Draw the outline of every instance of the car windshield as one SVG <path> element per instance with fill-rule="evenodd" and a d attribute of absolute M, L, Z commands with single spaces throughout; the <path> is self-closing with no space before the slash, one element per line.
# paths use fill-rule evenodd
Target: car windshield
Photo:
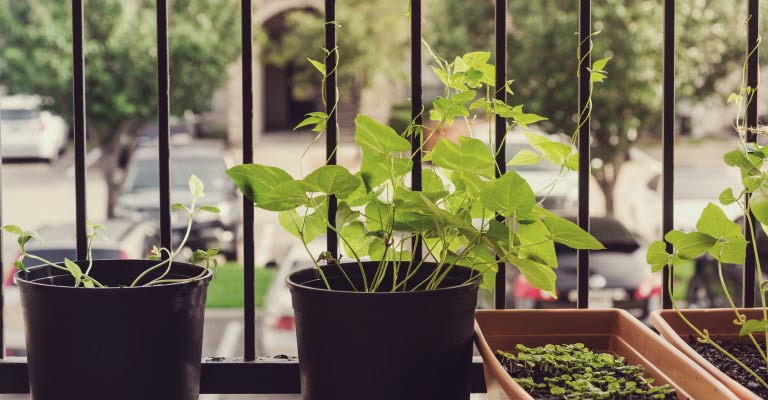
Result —
<path fill-rule="evenodd" d="M 231 182 L 225 172 L 226 166 L 222 159 L 206 158 L 191 158 L 187 159 L 173 159 L 171 163 L 171 188 L 185 190 L 188 184 L 189 177 L 194 174 L 203 181 L 206 187 L 219 191 L 228 190 L 232 186 Z M 148 159 L 139 159 L 133 162 L 129 171 L 124 187 L 126 191 L 131 192 L 155 189 L 159 187 L 159 168 L 156 160 Z"/>
<path fill-rule="evenodd" d="M 702 168 L 687 168 L 675 170 L 674 195 L 674 199 L 718 199 L 720 194 L 724 188 L 734 188 L 739 186 L 738 180 L 725 169 Z"/>
<path fill-rule="evenodd" d="M 39 114 L 38 110 L 32 109 L 2 109 L 0 112 L 0 120 L 20 120 L 33 119 L 37 118 Z"/>

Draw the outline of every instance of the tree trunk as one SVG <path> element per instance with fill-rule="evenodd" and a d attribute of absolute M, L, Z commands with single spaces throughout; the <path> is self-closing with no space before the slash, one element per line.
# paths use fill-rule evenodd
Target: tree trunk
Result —
<path fill-rule="evenodd" d="M 624 152 L 616 155 L 609 160 L 607 160 L 601 169 L 595 173 L 595 177 L 600 188 L 604 196 L 607 216 L 613 216 L 615 209 L 614 205 L 615 195 L 615 185 L 625 158 Z"/>
<path fill-rule="evenodd" d="M 126 150 L 130 154 L 133 150 L 137 140 L 136 135 L 139 124 L 131 120 L 120 123 L 116 132 L 112 135 L 104 134 L 104 131 L 99 129 L 92 130 L 100 147 L 102 153 L 100 159 L 100 167 L 105 183 L 107 190 L 107 218 L 115 218 L 114 210 L 119 190 L 123 183 L 125 172 L 120 165 L 121 152 Z M 124 138 L 129 138 L 126 144 Z"/>

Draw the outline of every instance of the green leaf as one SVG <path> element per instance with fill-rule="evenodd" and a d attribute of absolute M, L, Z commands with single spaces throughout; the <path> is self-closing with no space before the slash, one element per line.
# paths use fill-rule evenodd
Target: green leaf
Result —
<path fill-rule="evenodd" d="M 347 225 L 346 225 L 341 228 L 341 236 L 346 239 L 346 241 L 342 240 L 339 241 L 342 245 L 346 254 L 352 257 L 356 256 L 361 257 L 368 255 L 369 248 L 374 238 L 366 236 L 365 228 L 362 222 L 358 221 L 355 221 Z"/>
<path fill-rule="evenodd" d="M 326 76 L 326 69 L 324 63 L 318 61 L 310 58 L 306 59 L 324 76 Z"/>
<path fill-rule="evenodd" d="M 738 101 L 737 102 L 741 100 L 741 96 L 739 94 L 735 93 L 731 93 L 728 98 L 727 100 L 727 104 L 729 104 L 734 101 Z"/>
<path fill-rule="evenodd" d="M 279 185 L 266 194 L 256 206 L 265 210 L 272 211 L 287 211 L 307 204 L 309 200 L 304 187 L 302 181 L 292 180 L 283 183 Z"/>
<path fill-rule="evenodd" d="M 83 286 L 87 288 L 94 288 L 95 286 L 92 280 L 90 279 L 84 279 L 83 282 Z"/>
<path fill-rule="evenodd" d="M 282 211 L 278 215 L 278 219 L 281 226 L 289 233 L 306 243 L 310 242 L 326 232 L 326 228 L 325 217 L 321 213 L 326 212 L 323 210 L 318 211 L 305 217 L 300 216 L 296 210 Z"/>
<path fill-rule="evenodd" d="M 768 328 L 768 321 L 762 320 L 750 320 L 745 320 L 739 332 L 739 336 L 743 336 L 747 335 L 751 333 L 761 333 L 765 332 Z"/>
<path fill-rule="evenodd" d="M 231 168 L 226 171 L 229 176 L 238 187 L 245 197 L 257 204 L 280 184 L 293 180 L 290 174 L 279 168 L 256 164 L 243 164 Z"/>
<path fill-rule="evenodd" d="M 176 211 L 188 210 L 187 206 L 183 204 L 179 203 L 175 203 L 171 205 L 171 210 Z"/>
<path fill-rule="evenodd" d="M 735 166 L 750 175 L 759 175 L 760 173 L 759 167 L 763 164 L 759 158 L 751 154 L 747 155 L 741 149 L 736 149 L 724 154 L 723 158 L 726 164 L 730 166 Z"/>
<path fill-rule="evenodd" d="M 669 263 L 670 255 L 666 250 L 666 242 L 659 240 L 657 240 L 650 245 L 647 251 L 646 258 L 646 262 L 652 267 L 652 271 L 656 272 L 664 268 Z"/>
<path fill-rule="evenodd" d="M 489 148 L 481 141 L 477 139 L 460 136 L 457 144 L 445 138 L 438 140 L 432 152 L 432 163 L 446 169 L 456 171 L 469 171 L 478 173 L 488 178 L 493 178 L 495 161 Z"/>
<path fill-rule="evenodd" d="M 202 181 L 198 177 L 193 174 L 189 179 L 188 184 L 191 194 L 195 197 L 200 197 L 204 196 L 203 189 L 204 191 L 204 186 Z"/>
<path fill-rule="evenodd" d="M 508 171 L 502 176 L 489 184 L 480 192 L 479 199 L 480 203 L 485 207 L 507 217 L 511 216 L 514 211 L 527 211 L 532 209 L 535 203 L 535 196 L 533 191 L 529 185 L 520 175 L 513 171 Z"/>
<path fill-rule="evenodd" d="M 75 263 L 69 259 L 65 258 L 64 263 L 67 269 L 75 279 L 75 287 L 78 287 L 81 281 L 82 275 L 82 271 L 80 267 Z"/>
<path fill-rule="evenodd" d="M 750 208 L 752 213 L 758 221 L 764 224 L 768 224 L 768 189 L 764 186 L 760 186 L 753 192 L 749 199 Z"/>
<path fill-rule="evenodd" d="M 673 245 L 678 255 L 683 259 L 692 260 L 706 253 L 717 241 L 717 239 L 707 234 L 699 232 L 694 232 L 684 233 L 677 231 L 671 231 L 664 238 Z"/>
<path fill-rule="evenodd" d="M 716 238 L 722 238 L 737 235 L 742 235 L 742 229 L 740 225 L 730 220 L 719 206 L 709 203 L 708 204 L 703 211 L 696 225 L 696 229 L 700 232 L 705 233 Z"/>
<path fill-rule="evenodd" d="M 22 259 L 23 261 L 23 256 L 16 261 L 13 264 L 16 269 L 26 272 L 28 272 L 27 268 L 24 265 Z"/>
<path fill-rule="evenodd" d="M 533 124 L 537 122 L 548 120 L 548 118 L 536 114 L 528 113 L 524 113 L 514 118 L 516 123 L 524 128 L 528 125 Z"/>
<path fill-rule="evenodd" d="M 22 235 L 24 232 L 19 226 L 15 225 L 6 225 L 2 227 L 3 230 L 9 233 L 16 235 Z"/>
<path fill-rule="evenodd" d="M 451 96 L 450 100 L 455 103 L 461 104 L 465 104 L 473 100 L 476 96 L 476 92 L 473 90 L 467 90 L 455 94 Z"/>
<path fill-rule="evenodd" d="M 575 249 L 590 250 L 601 250 L 605 248 L 598 240 L 574 223 L 564 218 L 557 216 L 548 216 L 543 218 L 543 222 L 547 225 L 551 233 L 551 237 L 554 241 Z"/>
<path fill-rule="evenodd" d="M 543 290 L 549 293 L 555 298 L 557 298 L 555 283 L 556 281 L 556 275 L 552 268 L 535 262 L 530 260 L 520 258 L 513 256 L 509 256 L 508 261 L 514 265 L 522 274 L 529 283 L 534 287 L 538 289 Z"/>
<path fill-rule="evenodd" d="M 541 161 L 542 157 L 538 154 L 532 151 L 527 149 L 523 149 L 514 156 L 514 157 L 506 164 L 510 166 L 517 165 L 528 165 L 537 163 Z"/>
<path fill-rule="evenodd" d="M 425 192 L 441 192 L 445 191 L 445 186 L 442 180 L 439 175 L 430 169 L 422 170 L 422 190 Z"/>
<path fill-rule="evenodd" d="M 355 119 L 356 130 L 355 135 L 355 142 L 364 149 L 368 149 L 385 154 L 390 154 L 395 151 L 404 152 L 411 150 L 411 145 L 409 141 L 399 135 L 389 126 L 382 124 L 367 116 L 363 115 L 358 115 Z"/>
<path fill-rule="evenodd" d="M 360 179 L 349 172 L 344 167 L 337 165 L 325 165 L 315 170 L 304 178 L 303 182 L 310 191 L 321 192 L 331 195 L 336 195 L 342 199 L 354 192 L 361 183 Z"/>
<path fill-rule="evenodd" d="M 609 58 L 605 58 L 597 60 L 593 62 L 592 70 L 595 71 L 601 71 L 604 69 L 611 57 L 607 57 Z"/>
<path fill-rule="evenodd" d="M 412 170 L 412 161 L 407 157 L 402 158 L 380 153 L 370 149 L 363 149 L 360 171 L 360 175 L 365 185 L 366 190 L 370 191 L 387 181 L 393 178 L 398 178 L 404 176 Z"/>
<path fill-rule="evenodd" d="M 737 200 L 731 188 L 726 188 L 719 196 L 719 200 L 721 204 L 725 205 L 729 205 L 735 203 Z"/>
<path fill-rule="evenodd" d="M 542 152 L 545 159 L 554 165 L 560 165 L 564 164 L 573 151 L 570 145 L 556 142 L 547 142 L 536 145 L 536 148 Z"/>
<path fill-rule="evenodd" d="M 199 210 L 208 212 L 216 214 L 220 213 L 221 211 L 218 207 L 212 206 L 202 206 L 198 208 L 200 209 Z"/>
<path fill-rule="evenodd" d="M 518 228 L 518 238 L 522 247 L 520 250 L 520 255 L 529 259 L 535 258 L 541 261 L 542 264 L 554 268 L 558 266 L 554 243 L 552 240 L 547 240 L 551 236 L 548 228 L 540 219 L 534 222 L 527 224 L 520 224 Z"/>
<path fill-rule="evenodd" d="M 564 163 L 564 166 L 568 169 L 572 171 L 578 171 L 579 167 L 579 154 L 580 153 L 576 152 L 567 157 L 567 158 Z"/>

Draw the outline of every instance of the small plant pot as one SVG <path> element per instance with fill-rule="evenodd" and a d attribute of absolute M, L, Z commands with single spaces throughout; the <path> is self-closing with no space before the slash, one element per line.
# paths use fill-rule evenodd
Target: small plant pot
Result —
<path fill-rule="evenodd" d="M 25 325 L 30 387 L 33 400 L 66 399 L 90 400 L 119 399 L 196 400 L 199 395 L 200 368 L 206 287 L 211 279 L 211 272 L 189 283 L 126 288 L 141 272 L 158 262 L 145 260 L 95 260 L 90 276 L 110 288 L 74 288 L 74 279 L 66 272 L 47 266 L 31 267 L 28 272 L 18 271 L 14 279 L 19 287 Z M 203 271 L 197 266 L 174 262 L 169 277 L 176 278 L 195 277 Z M 88 262 L 77 262 L 85 272 Z"/>
<path fill-rule="evenodd" d="M 518 343 L 532 348 L 549 344 L 568 344 L 581 343 L 593 350 L 608 353 L 626 358 L 629 364 L 644 366 L 644 376 L 654 378 L 657 385 L 670 384 L 676 391 L 679 399 L 738 399 L 726 387 L 625 311 L 616 309 L 596 310 L 484 310 L 476 312 L 475 342 L 483 358 L 485 374 L 489 400 L 500 399 L 534 399 L 507 372 L 495 356 L 497 350 L 512 351 Z"/>
<path fill-rule="evenodd" d="M 668 341 L 721 382 L 741 399 L 761 399 L 756 394 L 730 377 L 700 355 L 688 344 L 688 340 L 696 335 L 682 320 L 674 310 L 659 310 L 651 314 L 650 320 L 652 325 L 658 330 L 662 337 Z M 708 329 L 710 337 L 731 342 L 749 343 L 748 337 L 738 337 L 739 327 L 733 324 L 735 317 L 733 309 L 693 309 L 689 310 L 681 310 L 684 316 L 699 329 Z M 750 319 L 762 319 L 762 309 L 738 309 L 742 313 Z"/>
<path fill-rule="evenodd" d="M 478 278 L 468 282 L 471 270 L 456 266 L 438 289 L 431 291 L 387 292 L 392 286 L 392 272 L 388 273 L 379 292 L 371 293 L 347 291 L 346 281 L 337 266 L 322 267 L 334 290 L 326 290 L 317 270 L 308 269 L 295 272 L 288 277 L 295 315 L 302 394 L 304 400 L 349 399 L 385 400 L 432 399 L 469 399 L 472 351 L 473 319 L 479 284 Z M 357 287 L 362 287 L 361 274 L 357 263 L 341 264 Z M 435 269 L 435 264 L 425 263 L 410 282 L 419 282 Z M 362 264 L 370 281 L 379 262 L 367 262 Z M 400 277 L 407 271 L 402 267 Z"/>

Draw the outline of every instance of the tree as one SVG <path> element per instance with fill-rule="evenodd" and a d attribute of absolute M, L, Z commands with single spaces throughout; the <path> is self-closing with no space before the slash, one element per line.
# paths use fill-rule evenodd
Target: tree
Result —
<path fill-rule="evenodd" d="M 88 139 L 102 149 L 102 172 L 108 188 L 108 213 L 112 215 L 116 192 L 121 183 L 118 177 L 118 156 L 122 145 L 133 149 L 140 127 L 157 118 L 156 14 L 154 1 L 89 0 L 85 2 L 84 43 L 86 70 L 86 122 Z M 35 93 L 49 98 L 48 107 L 60 115 L 72 117 L 72 66 L 71 3 L 49 0 L 24 1 L 0 2 L 0 81 L 10 93 Z M 199 111 L 208 108 L 212 94 L 226 76 L 225 67 L 239 55 L 239 3 L 235 0 L 174 0 L 169 5 L 170 99 L 171 113 L 177 115 L 185 110 Z"/>
<path fill-rule="evenodd" d="M 603 32 L 594 38 L 593 60 L 610 56 L 608 83 L 596 89 L 592 119 L 592 156 L 603 162 L 593 163 L 593 171 L 606 199 L 607 212 L 612 215 L 615 182 L 636 138 L 643 135 L 659 135 L 662 98 L 662 23 L 663 9 L 661 0 L 604 0 L 593 3 L 593 30 Z M 512 103 L 519 97 L 528 110 L 550 118 L 542 126 L 546 131 L 572 133 L 576 125 L 577 111 L 577 59 L 578 1 L 510 1 L 508 8 L 508 76 L 514 80 Z M 713 94 L 715 85 L 734 71 L 738 72 L 745 48 L 743 25 L 746 18 L 746 2 L 736 8 L 732 3 L 715 0 L 685 0 L 677 2 L 676 35 L 676 72 L 677 98 L 699 99 Z M 434 42 L 434 47 L 441 55 L 456 55 L 477 48 L 493 49 L 493 1 L 467 2 L 460 0 L 432 1 L 430 20 L 431 31 L 428 38 Z"/>

